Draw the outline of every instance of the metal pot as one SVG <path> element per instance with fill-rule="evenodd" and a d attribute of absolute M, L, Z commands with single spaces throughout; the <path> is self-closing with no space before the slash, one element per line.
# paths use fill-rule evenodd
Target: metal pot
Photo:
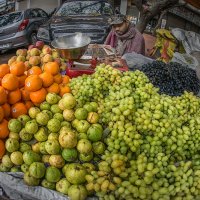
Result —
<path fill-rule="evenodd" d="M 73 60 L 77 60 L 81 58 L 81 57 L 86 51 L 91 41 L 91 38 L 81 33 L 75 33 L 69 35 L 56 38 L 52 41 L 51 45 L 59 52 L 62 57 L 68 59 Z"/>

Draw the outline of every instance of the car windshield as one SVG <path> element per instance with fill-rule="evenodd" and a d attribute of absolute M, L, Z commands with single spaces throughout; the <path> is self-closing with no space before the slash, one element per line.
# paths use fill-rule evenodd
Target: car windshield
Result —
<path fill-rule="evenodd" d="M 77 1 L 73 2 L 68 2 L 64 3 L 56 13 L 55 15 L 60 16 L 80 15 L 90 15 L 94 16 L 103 15 L 112 15 L 113 13 L 113 11 L 110 4 L 105 2 L 99 1 Z"/>
<path fill-rule="evenodd" d="M 14 12 L 16 13 L 12 13 L 0 16 L 0 27 L 2 27 L 8 25 L 9 25 L 18 21 L 21 19 L 22 13 L 20 12 Z"/>

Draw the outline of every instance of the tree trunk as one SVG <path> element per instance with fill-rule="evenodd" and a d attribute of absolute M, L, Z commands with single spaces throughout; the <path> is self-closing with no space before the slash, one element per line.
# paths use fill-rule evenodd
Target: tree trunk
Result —
<path fill-rule="evenodd" d="M 147 25 L 152 18 L 158 15 L 159 15 L 165 10 L 176 5 L 179 1 L 180 0 L 166 0 L 158 1 L 154 0 L 148 1 L 148 0 L 145 2 L 147 3 L 143 5 L 142 2 L 144 1 L 140 0 L 134 0 L 134 2 L 136 6 L 140 12 L 140 18 L 138 23 L 136 26 L 137 29 L 142 33 L 143 33 Z"/>
<path fill-rule="evenodd" d="M 146 28 L 147 24 L 148 26 L 149 19 L 150 18 L 148 18 L 144 15 L 142 16 L 140 16 L 140 20 L 139 21 L 136 25 L 136 27 L 138 30 L 138 32 L 139 30 L 142 34 Z"/>

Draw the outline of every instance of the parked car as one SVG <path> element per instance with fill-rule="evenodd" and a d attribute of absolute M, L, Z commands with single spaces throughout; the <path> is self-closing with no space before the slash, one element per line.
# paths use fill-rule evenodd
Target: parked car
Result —
<path fill-rule="evenodd" d="M 2 50 L 6 50 L 19 47 L 28 45 L 37 41 L 37 31 L 40 25 L 49 19 L 47 13 L 43 10 L 39 8 L 35 8 L 31 9 L 28 9 L 23 11 L 19 11 L 13 12 L 0 16 L 0 51 Z"/>
<path fill-rule="evenodd" d="M 110 29 L 108 21 L 110 17 L 114 14 L 114 9 L 108 1 L 104 0 L 67 0 L 59 7 L 48 22 L 42 25 L 39 29 L 37 35 L 37 39 L 45 41 L 43 42 L 49 43 L 55 38 L 62 36 L 71 34 L 77 32 L 81 32 L 92 38 L 91 39 L 91 43 L 103 43 Z"/>

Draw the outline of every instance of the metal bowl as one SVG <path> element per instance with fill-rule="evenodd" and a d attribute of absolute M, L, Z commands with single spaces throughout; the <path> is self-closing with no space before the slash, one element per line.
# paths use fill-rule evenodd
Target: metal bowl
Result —
<path fill-rule="evenodd" d="M 77 33 L 69 35 L 60 37 L 53 40 L 51 44 L 60 54 L 63 58 L 74 60 L 80 59 L 81 56 L 86 52 L 87 48 L 91 41 L 90 37 L 87 36 L 82 34 L 83 33 Z"/>

